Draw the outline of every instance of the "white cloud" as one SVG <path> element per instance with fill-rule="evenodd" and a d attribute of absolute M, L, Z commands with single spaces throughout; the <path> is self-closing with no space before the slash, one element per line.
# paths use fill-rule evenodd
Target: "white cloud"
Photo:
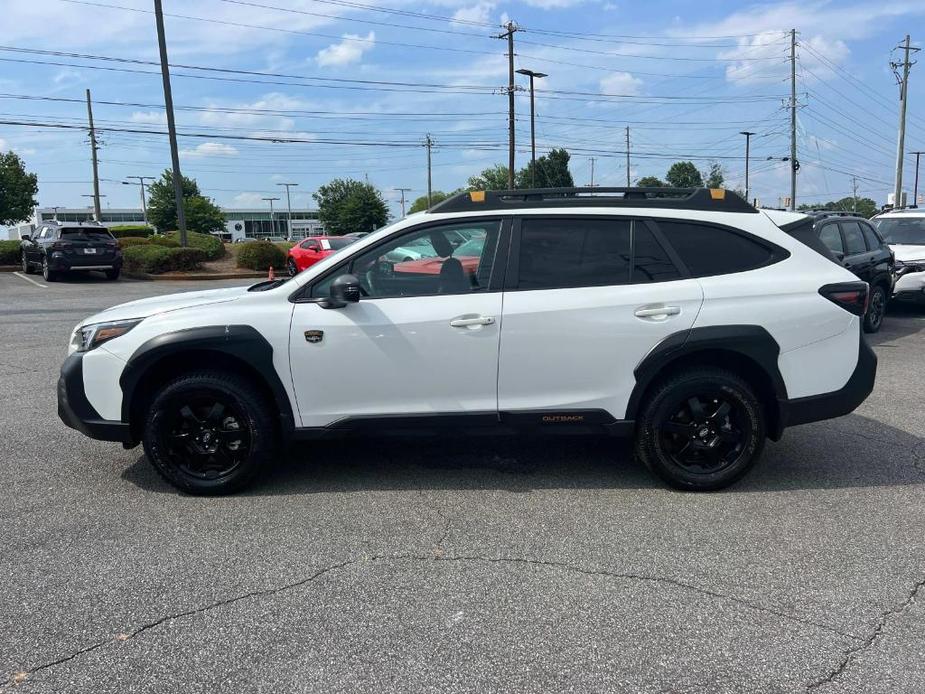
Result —
<path fill-rule="evenodd" d="M 634 96 L 640 94 L 643 81 L 635 77 L 630 72 L 614 72 L 600 79 L 600 87 L 601 93 Z"/>
<path fill-rule="evenodd" d="M 524 0 L 525 4 L 543 9 L 557 9 L 571 7 L 582 3 L 585 0 Z"/>
<path fill-rule="evenodd" d="M 785 53 L 789 50 L 782 39 L 782 31 L 765 31 L 753 36 L 740 39 L 736 48 L 720 52 L 719 57 L 735 61 L 726 66 L 726 79 L 742 83 L 751 83 L 772 81 L 783 77 L 789 70 Z M 819 53 L 835 64 L 840 64 L 846 60 L 849 54 L 849 50 L 845 43 L 839 39 L 827 39 L 819 34 L 806 38 L 801 38 L 800 43 L 812 51 L 800 51 L 800 65 L 810 71 L 806 78 L 811 79 L 817 68 L 822 68 L 822 63 L 813 53 Z"/>
<path fill-rule="evenodd" d="M 267 206 L 267 202 L 261 198 L 267 197 L 266 194 L 251 192 L 243 192 L 236 195 L 232 198 L 232 207 L 243 208 L 262 208 Z"/>
<path fill-rule="evenodd" d="M 198 145 L 194 148 L 180 150 L 180 155 L 187 158 L 210 157 L 218 156 L 222 157 L 229 156 L 238 156 L 238 151 L 234 146 L 219 142 L 206 142 Z"/>
<path fill-rule="evenodd" d="M 375 43 L 375 33 L 371 30 L 366 37 L 353 34 L 343 34 L 343 41 L 333 44 L 319 51 L 315 59 L 320 66 L 342 66 L 357 62 L 362 58 L 364 53 L 372 48 Z"/>
<path fill-rule="evenodd" d="M 6 140 L 2 138 L 0 138 L 0 152 L 5 152 L 11 149 Z"/>
<path fill-rule="evenodd" d="M 136 111 L 131 114 L 130 119 L 131 121 L 136 123 L 160 125 L 166 124 L 166 112 L 162 111 L 152 111 L 140 112 Z"/>
<path fill-rule="evenodd" d="M 481 1 L 474 5 L 457 9 L 452 16 L 455 21 L 468 22 L 486 23 L 490 22 L 490 14 L 495 7 L 497 3 L 488 1 Z"/>

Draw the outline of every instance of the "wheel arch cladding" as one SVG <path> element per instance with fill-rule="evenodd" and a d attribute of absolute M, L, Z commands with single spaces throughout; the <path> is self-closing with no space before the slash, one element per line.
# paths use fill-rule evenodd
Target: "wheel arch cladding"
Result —
<path fill-rule="evenodd" d="M 653 348 L 634 370 L 636 383 L 628 401 L 625 419 L 634 420 L 651 387 L 665 374 L 684 367 L 698 365 L 709 365 L 733 371 L 746 380 L 754 389 L 766 412 L 768 436 L 773 440 L 779 439 L 783 430 L 783 421 L 780 415 L 779 401 L 787 399 L 786 386 L 778 368 L 779 344 L 763 327 L 751 325 L 726 325 L 694 328 L 669 335 Z"/>
<path fill-rule="evenodd" d="M 156 388 L 171 378 L 194 369 L 225 369 L 250 378 L 276 407 L 281 433 L 287 438 L 294 429 L 293 411 L 288 395 L 274 365 L 272 345 L 254 327 L 243 325 L 223 325 L 192 328 L 159 335 L 143 343 L 130 357 L 120 378 L 120 385 L 123 391 L 122 420 L 131 423 L 133 430 L 141 425 L 141 408 Z"/>

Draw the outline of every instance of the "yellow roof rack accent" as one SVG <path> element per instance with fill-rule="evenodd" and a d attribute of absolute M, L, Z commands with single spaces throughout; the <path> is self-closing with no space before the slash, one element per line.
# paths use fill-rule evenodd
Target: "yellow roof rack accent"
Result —
<path fill-rule="evenodd" d="M 721 188 L 720 189 L 712 188 L 710 190 L 711 199 L 716 200 L 725 200 L 726 190 Z"/>
<path fill-rule="evenodd" d="M 470 198 L 472 202 L 484 202 L 486 198 L 485 191 L 470 191 Z"/>

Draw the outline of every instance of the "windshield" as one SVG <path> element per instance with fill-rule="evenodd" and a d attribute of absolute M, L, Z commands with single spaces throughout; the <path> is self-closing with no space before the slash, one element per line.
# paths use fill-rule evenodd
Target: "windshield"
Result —
<path fill-rule="evenodd" d="M 917 217 L 901 218 L 895 217 L 876 220 L 879 232 L 888 244 L 918 244 L 925 245 L 925 217 Z"/>
<path fill-rule="evenodd" d="M 106 229 L 99 229 L 78 227 L 76 228 L 62 228 L 60 234 L 61 238 L 78 236 L 82 236 L 93 239 L 113 240 L 111 235 Z"/>

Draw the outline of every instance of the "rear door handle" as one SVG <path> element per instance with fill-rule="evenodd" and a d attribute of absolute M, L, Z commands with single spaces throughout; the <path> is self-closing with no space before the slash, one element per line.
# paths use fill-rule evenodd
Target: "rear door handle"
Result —
<path fill-rule="evenodd" d="M 650 317 L 668 316 L 680 314 L 681 310 L 680 306 L 662 306 L 660 307 L 655 307 L 639 308 L 635 310 L 634 315 L 641 318 Z"/>
<path fill-rule="evenodd" d="M 449 322 L 451 327 L 465 327 L 481 325 L 492 325 L 495 321 L 494 317 L 480 316 L 479 317 L 455 319 Z"/>

